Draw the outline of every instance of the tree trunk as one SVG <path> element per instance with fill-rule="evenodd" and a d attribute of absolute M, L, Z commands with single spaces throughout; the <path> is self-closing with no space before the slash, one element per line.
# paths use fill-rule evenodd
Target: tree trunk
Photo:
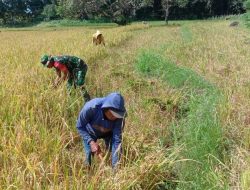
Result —
<path fill-rule="evenodd" d="M 169 14 L 169 10 L 168 6 L 165 10 L 165 21 L 168 26 L 168 18 Z"/>

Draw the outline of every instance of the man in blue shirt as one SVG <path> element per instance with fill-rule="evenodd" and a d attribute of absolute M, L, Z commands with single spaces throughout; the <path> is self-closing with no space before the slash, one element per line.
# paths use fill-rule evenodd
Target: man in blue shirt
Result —
<path fill-rule="evenodd" d="M 100 147 L 97 142 L 98 139 L 104 139 L 106 148 L 112 151 L 112 166 L 114 169 L 119 160 L 121 149 L 122 133 L 126 111 L 124 103 L 124 98 L 118 93 L 112 93 L 107 96 L 102 98 L 96 98 L 91 100 L 85 104 L 79 115 L 77 123 L 77 128 L 83 140 L 84 147 L 86 156 L 86 161 L 88 165 L 91 165 L 91 155 L 98 155 L 101 151 Z"/>

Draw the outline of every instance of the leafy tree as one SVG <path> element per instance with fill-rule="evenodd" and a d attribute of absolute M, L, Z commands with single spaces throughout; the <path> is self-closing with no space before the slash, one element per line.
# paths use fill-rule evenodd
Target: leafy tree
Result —
<path fill-rule="evenodd" d="M 137 9 L 142 6 L 143 1 L 141 0 L 92 0 L 87 2 L 87 7 L 86 5 L 87 12 L 90 16 L 94 16 L 107 18 L 120 25 L 124 25 L 128 23 L 130 19 L 134 17 Z"/>
<path fill-rule="evenodd" d="M 77 19 L 103 19 L 110 20 L 120 25 L 126 24 L 131 20 L 137 18 L 145 19 L 152 18 L 160 19 L 163 15 L 167 24 L 169 19 L 170 18 L 207 18 L 211 16 L 215 16 L 231 14 L 238 14 L 245 11 L 243 4 L 246 2 L 245 7 L 249 7 L 249 0 L 0 0 L 0 18 L 3 23 L 14 23 L 22 21 L 30 21 L 35 20 L 43 15 L 48 19 L 53 19 L 59 16 L 62 18 Z"/>
<path fill-rule="evenodd" d="M 45 16 L 46 20 L 50 20 L 55 18 L 56 16 L 56 6 L 53 4 L 49 4 L 45 6 L 43 10 L 42 15 Z"/>
<path fill-rule="evenodd" d="M 55 3 L 48 0 L 26 0 L 26 3 L 25 1 L 26 6 L 28 9 L 29 11 L 30 9 L 30 14 L 31 14 L 36 17 L 36 16 L 40 16 L 38 15 L 42 14 L 43 10 L 44 10 L 44 6 L 45 6 L 52 3 L 52 4 L 56 4 Z"/>
<path fill-rule="evenodd" d="M 244 0 L 231 0 L 229 5 L 230 5 L 229 8 L 229 12 L 232 14 L 238 14 L 243 12 L 244 10 L 243 11 L 244 4 Z"/>
<path fill-rule="evenodd" d="M 26 7 L 24 1 L 18 0 L 2 0 L 3 3 L 6 10 L 5 11 L 4 18 L 5 16 L 6 21 L 10 22 L 14 24 L 20 19 L 23 17 L 25 17 L 25 9 Z"/>
<path fill-rule="evenodd" d="M 250 11 L 250 0 L 249 0 L 245 2 L 245 7 L 248 12 Z"/>
<path fill-rule="evenodd" d="M 0 0 L 0 18 L 2 18 L 4 24 L 7 23 L 11 24 L 15 24 L 18 22 L 28 21 L 30 17 L 36 17 L 40 15 L 43 9 L 44 4 L 48 4 L 48 0 Z"/>
<path fill-rule="evenodd" d="M 162 0 L 162 6 L 164 10 L 165 14 L 165 22 L 168 24 L 169 11 L 172 6 L 185 7 L 188 2 L 188 0 Z"/>
<path fill-rule="evenodd" d="M 0 2 L 0 18 L 3 18 L 4 15 L 6 10 L 5 4 L 1 1 Z"/>
<path fill-rule="evenodd" d="M 59 0 L 57 8 L 57 12 L 60 16 L 60 17 L 64 18 L 73 19 L 87 19 L 87 15 L 85 9 L 86 5 L 86 1 L 84 0 Z"/>

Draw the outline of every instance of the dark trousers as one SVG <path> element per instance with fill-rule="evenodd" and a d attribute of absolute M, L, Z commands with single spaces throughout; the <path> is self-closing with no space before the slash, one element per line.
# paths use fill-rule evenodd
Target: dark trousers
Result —
<path fill-rule="evenodd" d="M 92 154 L 90 144 L 89 144 L 84 140 L 83 139 L 83 143 L 85 151 L 86 160 L 86 164 L 90 166 L 91 164 L 91 158 Z M 95 142 L 99 139 L 104 139 L 105 144 L 106 148 L 106 150 L 107 150 L 111 151 L 112 145 L 112 135 L 112 134 L 105 137 L 95 138 L 97 137 L 93 138 L 92 136 L 92 138 Z"/>

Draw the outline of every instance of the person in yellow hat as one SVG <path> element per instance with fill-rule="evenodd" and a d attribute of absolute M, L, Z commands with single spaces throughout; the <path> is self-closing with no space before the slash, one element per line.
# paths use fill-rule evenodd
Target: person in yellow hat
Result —
<path fill-rule="evenodd" d="M 93 44 L 98 45 L 103 44 L 105 47 L 105 43 L 103 34 L 98 30 L 97 29 L 96 33 L 93 34 L 93 41 L 92 39 Z"/>

